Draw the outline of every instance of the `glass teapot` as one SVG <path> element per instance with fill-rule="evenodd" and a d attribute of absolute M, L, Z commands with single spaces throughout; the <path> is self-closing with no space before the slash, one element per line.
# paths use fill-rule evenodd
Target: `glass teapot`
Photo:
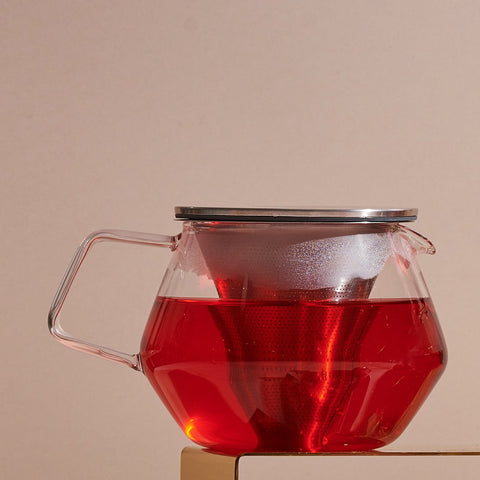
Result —
<path fill-rule="evenodd" d="M 446 349 L 435 311 L 417 261 L 417 253 L 435 253 L 435 248 L 429 240 L 399 223 L 416 220 L 417 209 L 287 209 L 175 207 L 176 218 L 183 220 L 182 233 L 172 236 L 121 231 L 99 231 L 88 236 L 79 247 L 56 294 L 49 315 L 49 329 L 60 343 L 128 366 L 144 373 L 185 434 L 198 444 L 223 453 L 266 452 L 305 452 L 371 450 L 392 442 L 403 432 L 442 374 L 446 364 Z M 57 317 L 76 274 L 90 247 L 101 239 L 168 247 L 173 253 L 145 328 L 139 354 L 128 354 L 74 338 L 62 330 Z"/>

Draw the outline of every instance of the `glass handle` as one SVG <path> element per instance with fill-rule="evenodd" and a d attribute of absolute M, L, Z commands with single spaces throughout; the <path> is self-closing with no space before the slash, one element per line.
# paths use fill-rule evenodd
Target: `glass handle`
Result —
<path fill-rule="evenodd" d="M 77 273 L 83 261 L 93 244 L 100 241 L 109 241 L 158 246 L 170 248 L 173 252 L 177 246 L 180 236 L 170 236 L 147 233 L 116 230 L 104 230 L 91 233 L 85 238 L 77 249 L 56 293 L 49 311 L 48 320 L 49 330 L 58 341 L 72 348 L 120 363 L 138 371 L 142 371 L 139 355 L 125 353 L 82 340 L 77 339 L 64 331 L 60 324 L 58 316 Z"/>

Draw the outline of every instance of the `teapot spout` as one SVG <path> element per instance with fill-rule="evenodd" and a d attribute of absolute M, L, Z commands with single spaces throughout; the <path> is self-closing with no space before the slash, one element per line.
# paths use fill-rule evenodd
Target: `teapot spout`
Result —
<path fill-rule="evenodd" d="M 429 239 L 415 231 L 408 228 L 400 224 L 399 228 L 404 237 L 408 240 L 412 248 L 418 253 L 423 253 L 432 255 L 436 253 L 436 249 L 432 242 Z"/>

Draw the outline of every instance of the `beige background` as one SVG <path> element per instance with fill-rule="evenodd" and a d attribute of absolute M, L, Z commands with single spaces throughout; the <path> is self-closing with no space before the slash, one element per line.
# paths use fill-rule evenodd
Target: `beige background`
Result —
<path fill-rule="evenodd" d="M 84 235 L 102 226 L 175 234 L 181 226 L 172 220 L 174 204 L 230 205 L 417 206 L 421 212 L 415 228 L 432 239 L 438 248 L 437 256 L 422 258 L 422 266 L 448 342 L 450 359 L 447 373 L 395 448 L 480 448 L 478 349 L 480 342 L 478 318 L 478 239 L 480 127 L 480 3 L 475 1 L 180 1 L 0 1 L 0 31 L 1 291 L 1 422 L 0 477 L 7 479 L 178 478 L 180 449 L 189 443 L 140 373 L 63 347 L 47 334 L 48 307 L 73 251 Z M 167 251 L 127 247 L 101 250 L 88 261 L 67 313 L 74 332 L 86 332 L 91 339 L 135 351 L 160 278 L 169 256 Z M 314 478 L 312 470 L 297 464 L 294 473 L 304 468 L 305 478 Z M 263 472 L 272 466 L 265 459 L 254 471 Z M 436 478 L 453 478 L 447 467 Z"/>

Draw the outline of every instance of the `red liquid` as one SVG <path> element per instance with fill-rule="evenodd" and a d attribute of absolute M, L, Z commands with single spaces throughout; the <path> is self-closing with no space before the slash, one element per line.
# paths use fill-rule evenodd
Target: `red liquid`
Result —
<path fill-rule="evenodd" d="M 141 357 L 145 374 L 176 420 L 192 440 L 201 445 L 225 453 L 286 451 L 307 452 L 374 449 L 391 442 L 404 430 L 442 373 L 446 362 L 446 350 L 431 302 L 427 299 L 411 300 L 288 301 L 178 299 L 159 297 L 152 310 L 141 345 Z"/>

